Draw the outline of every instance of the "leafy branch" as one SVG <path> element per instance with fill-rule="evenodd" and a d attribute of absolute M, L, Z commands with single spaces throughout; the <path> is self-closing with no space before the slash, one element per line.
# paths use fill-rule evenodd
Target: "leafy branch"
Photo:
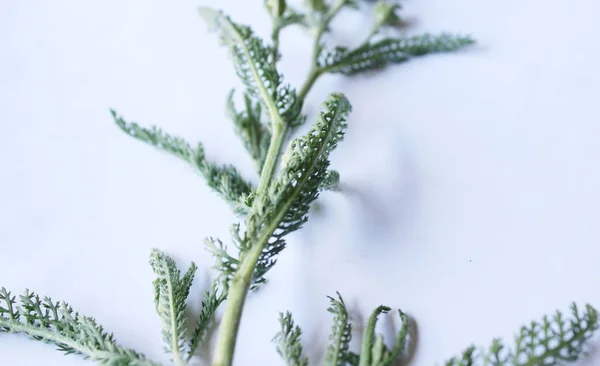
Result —
<path fill-rule="evenodd" d="M 166 351 L 176 366 L 187 366 L 201 345 L 209 342 L 209 329 L 221 304 L 226 303 L 219 330 L 212 366 L 232 366 L 239 327 L 248 293 L 266 282 L 266 274 L 276 263 L 278 255 L 285 249 L 287 236 L 302 227 L 307 221 L 311 205 L 324 190 L 337 190 L 341 175 L 330 167 L 330 155 L 344 137 L 352 106 L 342 93 L 330 93 L 306 135 L 291 139 L 291 133 L 307 119 L 301 112 L 305 99 L 319 77 L 327 73 L 351 76 L 401 63 L 423 55 L 455 51 L 475 43 L 471 37 L 449 34 L 381 37 L 381 29 L 395 27 L 401 20 L 397 13 L 401 6 L 391 1 L 325 0 L 306 0 L 306 11 L 294 9 L 284 0 L 264 0 L 272 21 L 271 44 L 258 37 L 249 26 L 236 23 L 221 11 L 203 7 L 198 10 L 231 54 L 235 69 L 244 86 L 243 106 L 239 111 L 235 106 L 233 89 L 227 98 L 226 109 L 236 133 L 253 160 L 259 178 L 256 187 L 242 176 L 233 165 L 216 165 L 207 159 L 202 143 L 193 147 L 184 139 L 167 134 L 157 127 L 142 127 L 111 112 L 118 127 L 132 137 L 177 157 L 193 167 L 244 221 L 232 224 L 233 253 L 220 239 L 205 239 L 206 249 L 215 257 L 218 276 L 206 293 L 192 333 L 188 334 L 187 302 L 197 268 L 194 262 L 183 275 L 172 258 L 156 249 L 151 252 L 150 264 L 156 276 L 154 283 L 154 298 Z M 2 287 L 0 293 L 0 333 L 24 333 L 33 339 L 56 345 L 67 354 L 77 354 L 103 365 L 118 366 L 158 366 L 139 353 L 121 346 L 92 318 L 80 315 L 64 302 L 58 303 L 28 291 L 18 299 Z M 480 365 L 515 366 L 553 365 L 578 360 L 585 350 L 585 346 L 599 326 L 597 311 L 588 304 L 582 312 L 573 304 L 570 318 L 566 320 L 560 312 L 521 328 L 510 350 L 497 338 L 488 349 L 467 348 L 462 354 L 447 361 L 446 366 Z M 404 354 L 411 339 L 408 316 L 399 310 L 400 325 L 394 345 L 389 349 L 383 336 L 375 331 L 379 317 L 390 312 L 392 308 L 381 305 L 373 311 L 367 321 L 358 353 L 351 350 L 352 326 L 346 304 L 339 293 L 330 299 L 329 311 L 333 316 L 333 324 L 324 362 L 324 366 L 391 366 Z M 280 34 L 286 27 L 298 25 L 311 31 L 314 36 L 310 71 L 298 91 L 285 83 L 276 65 L 280 59 Z M 372 29 L 362 43 L 355 47 L 327 45 L 322 39 L 331 29 L 332 20 L 345 9 L 362 9 L 366 4 L 373 9 Z M 288 366 L 309 366 L 301 341 L 301 328 L 294 323 L 290 312 L 280 314 L 280 330 L 273 340 L 277 343 L 277 351 Z"/>
<path fill-rule="evenodd" d="M 474 40 L 468 36 L 458 36 L 447 34 L 435 35 L 425 34 L 423 35 L 401 38 L 388 38 L 375 42 L 365 44 L 355 49 L 351 50 L 346 47 L 337 47 L 330 51 L 323 50 L 319 55 L 318 64 L 321 72 L 338 73 L 350 76 L 372 70 L 381 69 L 390 64 L 396 64 L 408 61 L 412 58 L 429 54 L 455 51 L 463 47 L 473 44 Z"/>
<path fill-rule="evenodd" d="M 286 312 L 285 314 L 281 313 L 279 320 L 281 328 L 272 341 L 278 342 L 277 351 L 282 358 L 286 363 L 287 366 L 308 366 L 308 358 L 303 353 L 303 348 L 301 344 L 301 329 L 295 325 L 290 312 Z"/>
<path fill-rule="evenodd" d="M 300 110 L 301 106 L 297 102 L 296 91 L 287 85 L 282 85 L 282 77 L 275 67 L 274 59 L 278 59 L 278 54 L 274 53 L 272 48 L 265 45 L 261 38 L 254 36 L 250 27 L 233 23 L 230 18 L 219 11 L 206 7 L 200 7 L 200 13 L 212 29 L 219 31 L 221 42 L 230 49 L 237 73 L 247 88 L 247 95 L 259 99 L 268 112 L 271 123 L 271 139 L 267 153 L 265 157 L 257 190 L 260 192 L 266 190 L 273 176 L 275 169 L 288 128 L 301 123 Z"/>
<path fill-rule="evenodd" d="M 162 151 L 169 153 L 181 159 L 192 166 L 194 170 L 204 177 L 208 185 L 215 191 L 239 213 L 244 213 L 246 209 L 245 207 L 244 200 L 253 191 L 252 184 L 243 178 L 234 166 L 230 165 L 219 165 L 209 162 L 206 158 L 203 145 L 199 143 L 196 148 L 192 148 L 190 144 L 182 138 L 173 136 L 166 133 L 154 126 L 147 128 L 142 127 L 134 122 L 128 123 L 113 110 L 110 111 L 118 127 L 126 133 L 134 138 L 157 148 Z"/>
<path fill-rule="evenodd" d="M 306 222 L 310 204 L 317 198 L 320 185 L 325 177 L 329 163 L 328 156 L 342 138 L 346 125 L 345 120 L 351 108 L 346 98 L 340 94 L 333 94 L 328 98 L 319 117 L 311 129 L 305 136 L 294 139 L 282 160 L 283 168 L 278 177 L 266 191 L 259 191 L 253 202 L 251 210 L 246 219 L 246 231 L 243 236 L 234 235 L 239 239 L 240 258 L 233 262 L 228 254 L 218 258 L 218 262 L 224 264 L 221 268 L 231 268 L 236 272 L 226 273 L 226 277 L 231 278 L 228 299 L 222 321 L 215 354 L 214 365 L 227 365 L 231 364 L 244 301 L 250 287 L 264 282 L 264 275 L 275 263 L 274 257 L 285 247 L 284 236 L 298 229 Z"/>
<path fill-rule="evenodd" d="M 166 345 L 165 351 L 173 355 L 172 361 L 178 366 L 185 365 L 184 357 L 186 338 L 186 324 L 187 320 L 186 311 L 186 301 L 197 267 L 193 262 L 183 277 L 172 259 L 155 248 L 151 253 L 150 263 L 157 277 L 154 282 L 155 298 L 156 309 L 161 321 L 163 339 Z"/>
<path fill-rule="evenodd" d="M 390 351 L 384 343 L 384 337 L 380 334 L 376 335 L 375 330 L 376 324 L 380 315 L 388 313 L 391 309 L 386 306 L 379 306 L 374 310 L 369 318 L 363 337 L 360 357 L 359 362 L 359 366 L 390 366 L 394 364 L 405 351 L 409 338 L 409 320 L 407 315 L 399 309 L 398 312 L 401 324 L 394 346 Z"/>
<path fill-rule="evenodd" d="M 349 349 L 352 336 L 352 326 L 349 320 L 348 310 L 341 295 L 337 292 L 337 298 L 329 297 L 330 303 L 329 312 L 333 314 L 333 326 L 329 337 L 330 343 L 327 350 L 323 366 L 392 366 L 404 352 L 409 338 L 409 321 L 407 315 L 399 311 L 401 324 L 393 350 L 389 350 L 385 344 L 383 335 L 375 333 L 375 328 L 379 315 L 388 313 L 391 309 L 386 306 L 378 306 L 370 316 L 364 331 L 360 354 L 355 353 Z M 280 314 L 280 321 L 281 329 L 273 340 L 278 343 L 277 350 L 288 366 L 304 366 L 308 365 L 308 359 L 302 354 L 301 333 L 301 328 L 294 324 L 291 315 L 288 311 L 285 315 Z"/>
<path fill-rule="evenodd" d="M 226 298 L 226 292 L 221 290 L 216 282 L 210 290 L 206 291 L 205 298 L 202 302 L 202 310 L 197 321 L 190 343 L 187 361 L 191 360 L 200 344 L 207 342 L 208 330 L 215 316 L 217 310 L 221 304 Z"/>
<path fill-rule="evenodd" d="M 357 364 L 358 356 L 349 350 L 352 333 L 351 335 L 352 327 L 349 321 L 349 315 L 342 297 L 338 292 L 338 299 L 331 297 L 329 297 L 331 305 L 327 310 L 334 315 L 332 331 L 329 338 L 331 343 L 327 350 L 325 361 L 325 366 L 343 366 L 349 363 L 353 365 Z"/>
<path fill-rule="evenodd" d="M 271 132 L 269 127 L 261 122 L 262 112 L 262 104 L 258 102 L 254 102 L 252 98 L 248 93 L 244 94 L 244 109 L 241 113 L 237 111 L 233 100 L 234 94 L 234 90 L 232 90 L 227 99 L 226 110 L 229 117 L 234 123 L 236 132 L 243 144 L 255 163 L 256 169 L 259 175 L 261 174 L 267 155 L 270 144 L 271 136 Z"/>
<path fill-rule="evenodd" d="M 54 302 L 48 297 L 41 298 L 36 294 L 28 290 L 20 298 L 20 302 L 4 288 L 0 288 L 0 332 L 13 333 L 23 333 L 36 340 L 57 345 L 66 354 L 76 354 L 102 365 L 115 366 L 157 366 L 161 365 L 148 360 L 141 354 L 118 345 L 111 334 L 105 332 L 102 326 L 98 325 L 94 319 L 77 313 L 65 302 Z M 226 295 L 216 284 L 208 291 L 202 305 L 202 309 L 191 338 L 187 336 L 188 320 L 186 313 L 186 303 L 197 268 L 193 262 L 183 276 L 172 258 L 154 248 L 150 257 L 150 264 L 157 277 L 153 282 L 155 294 L 154 299 L 157 312 L 160 318 L 163 338 L 166 352 L 171 354 L 173 363 L 178 366 L 185 366 L 193 357 L 199 344 L 207 340 L 207 332 L 219 306 L 225 299 Z"/>
<path fill-rule="evenodd" d="M 282 85 L 282 77 L 270 60 L 279 56 L 273 56 L 272 48 L 265 45 L 262 39 L 254 35 L 250 27 L 234 23 L 230 18 L 219 11 L 206 7 L 199 7 L 200 14 L 211 28 L 219 32 L 221 42 L 230 49 L 238 75 L 245 85 L 250 96 L 259 98 L 267 110 L 273 125 L 283 124 L 287 120 L 291 120 L 294 116 L 295 92 L 291 87 Z"/>
<path fill-rule="evenodd" d="M 58 349 L 66 354 L 76 354 L 102 365 L 117 366 L 158 366 L 158 364 L 148 360 L 141 354 L 118 345 L 114 339 L 113 335 L 105 332 L 102 326 L 98 325 L 94 319 L 74 312 L 70 305 L 64 302 L 54 302 L 48 297 L 41 298 L 36 294 L 27 290 L 20 297 L 20 301 L 2 286 L 0 290 L 0 332 L 24 334 L 35 340 L 56 345 Z"/>
<path fill-rule="evenodd" d="M 528 325 L 522 327 L 516 336 L 514 348 L 506 348 L 500 339 L 494 339 L 488 350 L 479 350 L 473 346 L 466 349 L 462 354 L 447 361 L 446 366 L 482 365 L 499 366 L 544 366 L 559 365 L 569 362 L 577 361 L 583 354 L 585 344 L 599 327 L 597 310 L 587 304 L 582 312 L 575 303 L 571 305 L 571 318 L 566 319 L 560 311 L 556 311 L 552 317 L 544 316 L 541 321 L 533 321 Z"/>

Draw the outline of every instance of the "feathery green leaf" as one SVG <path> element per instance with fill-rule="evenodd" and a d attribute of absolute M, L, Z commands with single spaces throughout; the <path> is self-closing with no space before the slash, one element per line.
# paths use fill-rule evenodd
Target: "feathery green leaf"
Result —
<path fill-rule="evenodd" d="M 148 128 L 141 127 L 135 122 L 127 123 L 122 116 L 119 116 L 115 110 L 110 110 L 111 114 L 118 127 L 127 134 L 138 140 L 144 142 L 161 150 L 169 153 L 189 163 L 193 161 L 195 157 L 194 151 L 188 142 L 179 137 L 171 136 L 155 126 Z"/>
<path fill-rule="evenodd" d="M 347 47 L 337 47 L 330 51 L 321 50 L 318 61 L 319 67 L 326 72 L 333 73 L 340 73 L 346 75 L 354 75 L 371 70 L 380 69 L 390 64 L 402 63 L 414 57 L 433 53 L 450 52 L 474 43 L 473 39 L 467 36 L 458 36 L 447 34 L 435 36 L 427 34 L 405 38 L 390 38 L 367 44 L 350 51 Z"/>
<path fill-rule="evenodd" d="M 328 170 L 319 188 L 322 190 L 327 190 L 334 191 L 338 190 L 340 179 L 340 175 L 338 171 L 334 170 Z"/>
<path fill-rule="evenodd" d="M 200 7 L 199 12 L 211 28 L 218 31 L 222 43 L 229 48 L 238 75 L 247 88 L 248 95 L 254 98 L 258 98 L 267 110 L 272 123 L 288 123 L 293 124 L 299 116 L 301 106 L 298 102 L 295 90 L 288 85 L 282 85 L 283 78 L 274 66 L 273 57 L 279 58 L 279 54 L 274 56 L 272 47 L 265 45 L 263 40 L 255 35 L 250 27 L 234 23 L 230 18 L 219 11 L 206 7 Z"/>
<path fill-rule="evenodd" d="M 401 324 L 396 340 L 394 347 L 390 352 L 386 348 L 381 361 L 376 366 L 390 366 L 394 364 L 399 357 L 403 354 L 408 342 L 409 334 L 409 318 L 405 313 L 398 309 Z"/>
<path fill-rule="evenodd" d="M 195 153 L 194 165 L 199 173 L 204 177 L 208 185 L 222 197 L 232 207 L 233 211 L 239 214 L 245 214 L 247 210 L 245 202 L 247 198 L 254 190 L 252 183 L 245 180 L 233 165 L 219 165 L 209 162 L 206 158 L 202 144 L 198 144 Z"/>
<path fill-rule="evenodd" d="M 359 364 L 359 366 L 377 366 L 383 357 L 385 346 L 382 341 L 378 342 L 376 347 L 374 346 L 375 336 L 375 328 L 379 315 L 388 313 L 391 309 L 386 306 L 379 306 L 371 314 L 367 323 L 363 336 Z"/>
<path fill-rule="evenodd" d="M 278 18 L 282 17 L 285 13 L 287 9 L 287 4 L 286 0 L 264 0 L 265 8 L 266 8 L 273 18 Z"/>
<path fill-rule="evenodd" d="M 256 198 L 251 211 L 246 220 L 247 231 L 241 242 L 241 248 L 249 247 L 254 243 L 267 243 L 256 267 L 253 283 L 254 287 L 265 281 L 264 276 L 276 261 L 275 257 L 285 248 L 284 236 L 300 228 L 308 219 L 307 215 L 311 204 L 319 195 L 319 188 L 326 177 L 329 164 L 329 155 L 343 138 L 346 126 L 346 119 L 351 110 L 350 104 L 344 95 L 336 92 L 328 97 L 316 121 L 307 134 L 292 140 L 282 160 L 283 167 L 277 179 L 273 181 L 267 193 Z"/>
<path fill-rule="evenodd" d="M 453 358 L 449 360 L 445 363 L 445 366 L 475 366 L 477 360 L 479 356 L 476 352 L 476 348 L 474 346 L 470 346 L 459 356 Z"/>
<path fill-rule="evenodd" d="M 154 282 L 155 294 L 155 301 L 156 309 L 161 321 L 163 339 L 166 344 L 165 351 L 172 354 L 172 360 L 177 365 L 185 365 L 184 352 L 184 348 L 187 340 L 186 331 L 186 324 L 187 320 L 186 311 L 186 302 L 197 266 L 192 262 L 187 272 L 181 278 L 181 273 L 173 259 L 156 249 L 154 249 L 149 260 L 153 270 L 157 277 Z"/>
<path fill-rule="evenodd" d="M 285 314 L 280 313 L 279 318 L 281 329 L 274 338 L 273 341 L 277 342 L 277 351 L 285 362 L 287 366 L 308 366 L 308 358 L 303 355 L 303 348 L 301 342 L 301 329 L 296 325 L 295 325 L 290 312 L 286 312 Z"/>
<path fill-rule="evenodd" d="M 261 124 L 262 104 L 253 102 L 252 98 L 247 94 L 244 95 L 244 109 L 241 113 L 236 111 L 233 99 L 234 89 L 229 94 L 227 101 L 227 114 L 234 123 L 236 132 L 242 141 L 246 149 L 250 154 L 255 163 L 258 174 L 260 174 L 262 170 L 270 144 L 271 132 L 268 125 Z"/>
<path fill-rule="evenodd" d="M 349 345 L 352 337 L 351 334 L 351 326 L 346 306 L 345 305 L 343 299 L 339 293 L 337 293 L 338 299 L 334 299 L 333 297 L 329 297 L 330 301 L 330 306 L 327 310 L 334 315 L 333 320 L 334 324 L 329 338 L 331 342 L 327 350 L 324 366 L 345 366 L 347 362 L 355 364 L 358 358 L 352 354 L 349 349 Z"/>
<path fill-rule="evenodd" d="M 498 366 L 544 366 L 561 365 L 565 363 L 576 361 L 582 356 L 586 343 L 598 328 L 598 312 L 588 304 L 582 313 L 576 305 L 572 303 L 571 310 L 572 315 L 570 319 L 565 319 L 562 313 L 558 310 L 552 317 L 544 316 L 541 321 L 533 321 L 528 325 L 522 327 L 515 338 L 515 345 L 513 349 L 506 348 L 499 339 L 495 339 L 487 351 L 477 351 L 475 347 L 470 347 L 460 356 L 448 360 L 444 365 L 449 366 L 483 365 Z"/>
<path fill-rule="evenodd" d="M 48 297 L 41 298 L 36 294 L 27 290 L 24 295 L 20 296 L 20 302 L 4 288 L 0 288 L 0 332 L 15 333 L 23 333 L 35 340 L 56 345 L 58 349 L 68 354 L 80 355 L 101 365 L 114 366 L 158 366 L 159 364 L 149 361 L 142 355 L 132 350 L 124 348 L 116 343 L 112 334 L 106 333 L 102 327 L 96 323 L 95 319 L 81 315 L 73 310 L 70 305 L 64 302 L 54 302 Z"/>
<path fill-rule="evenodd" d="M 292 9 L 288 5 L 288 9 L 285 15 L 281 19 L 279 24 L 279 28 L 282 29 L 288 26 L 296 24 L 305 27 L 308 25 L 307 17 L 306 14 L 300 13 Z"/>
<path fill-rule="evenodd" d="M 282 170 L 278 177 L 274 180 L 265 194 L 248 196 L 248 200 L 252 207 L 246 219 L 246 231 L 242 237 L 239 233 L 239 225 L 234 225 L 232 232 L 234 243 L 240 252 L 239 257 L 230 254 L 220 240 L 210 238 L 206 240 L 206 246 L 216 259 L 216 267 L 221 273 L 221 277 L 226 286 L 239 267 L 242 256 L 255 245 L 263 247 L 254 272 L 251 289 L 255 289 L 266 280 L 264 276 L 276 262 L 276 257 L 285 247 L 284 237 L 299 228 L 306 222 L 310 205 L 318 196 L 328 173 L 329 155 L 343 138 L 346 125 L 346 119 L 352 107 L 343 94 L 333 93 L 326 101 L 315 123 L 306 135 L 292 140 L 283 160 Z"/>
<path fill-rule="evenodd" d="M 235 273 L 239 268 L 240 264 L 240 259 L 237 257 L 230 254 L 226 245 L 225 245 L 217 238 L 210 237 L 205 239 L 205 246 L 207 251 L 210 252 L 215 259 L 215 264 L 214 268 L 219 272 L 219 282 L 223 288 L 223 292 L 227 293 L 229 289 L 229 283 Z M 232 238 L 236 248 L 238 249 L 239 255 L 243 254 L 248 248 L 246 248 L 239 234 L 240 228 L 239 224 L 233 224 L 231 230 Z"/>
<path fill-rule="evenodd" d="M 128 123 L 113 110 L 111 112 L 116 123 L 124 132 L 138 140 L 146 143 L 180 158 L 192 166 L 200 175 L 204 177 L 208 185 L 215 191 L 227 202 L 231 205 L 235 212 L 242 213 L 245 211 L 243 202 L 246 196 L 253 192 L 252 184 L 241 177 L 241 176 L 234 166 L 230 165 L 218 165 L 210 162 L 206 159 L 204 149 L 201 143 L 194 150 L 189 143 L 180 137 L 171 136 L 155 126 L 148 128 L 141 127 L 135 122 Z"/>
<path fill-rule="evenodd" d="M 190 342 L 190 348 L 188 354 L 188 361 L 193 357 L 199 345 L 207 342 L 207 336 L 209 327 L 215 316 L 217 309 L 226 298 L 226 292 L 220 290 L 218 282 L 215 282 L 210 290 L 206 291 L 204 300 L 202 302 L 202 309 Z"/>
<path fill-rule="evenodd" d="M 310 11 L 320 13 L 324 13 L 328 11 L 329 7 L 325 1 L 326 0 L 305 0 L 305 3 L 308 7 Z"/>

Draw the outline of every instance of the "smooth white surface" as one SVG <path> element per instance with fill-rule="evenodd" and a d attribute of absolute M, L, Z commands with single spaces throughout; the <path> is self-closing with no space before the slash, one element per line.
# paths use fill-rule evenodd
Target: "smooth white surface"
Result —
<path fill-rule="evenodd" d="M 310 113 L 330 91 L 344 91 L 355 105 L 346 139 L 332 157 L 349 194 L 323 194 L 320 207 L 303 230 L 292 237 L 270 277 L 270 284 L 249 299 L 242 326 L 236 365 L 280 365 L 270 340 L 277 329 L 277 312 L 290 309 L 304 330 L 305 345 L 315 356 L 322 355 L 330 325 L 326 296 L 341 292 L 354 313 L 364 317 L 380 303 L 407 310 L 419 323 L 419 347 L 413 366 L 438 364 L 472 343 L 487 344 L 496 335 L 509 339 L 521 324 L 558 308 L 566 310 L 572 300 L 600 305 L 599 139 L 600 62 L 599 25 L 600 4 L 597 0 L 558 1 L 406 0 L 404 15 L 415 22 L 410 33 L 448 31 L 472 33 L 480 44 L 464 52 L 423 58 L 373 75 L 350 79 L 334 76 L 321 79 L 307 101 Z M 71 302 L 78 311 L 94 316 L 123 343 L 158 361 L 166 361 L 152 302 L 152 274 L 147 262 L 149 249 L 157 246 L 174 256 L 184 266 L 192 259 L 201 267 L 193 294 L 193 314 L 197 312 L 211 259 L 202 246 L 203 237 L 216 236 L 228 241 L 233 214 L 183 163 L 129 138 L 115 127 L 107 110 L 112 107 L 129 119 L 146 125 L 157 124 L 172 133 L 203 142 L 212 160 L 235 163 L 247 177 L 253 177 L 253 165 L 237 140 L 223 110 L 226 93 L 232 85 L 239 85 L 227 56 L 195 12 L 200 3 L 223 7 L 239 21 L 256 25 L 260 35 L 266 35 L 269 25 L 259 1 L 45 1 L 1 0 L 0 5 L 0 284 L 18 293 L 27 288 Z M 84 365 L 88 362 L 56 353 L 51 346 L 33 343 L 20 336 L 0 335 L 1 365 Z M 284 33 L 282 69 L 288 81 L 298 86 L 305 74 L 311 39 L 296 29 Z M 337 40 L 354 43 L 367 24 L 360 14 L 349 14 L 335 25 Z"/>

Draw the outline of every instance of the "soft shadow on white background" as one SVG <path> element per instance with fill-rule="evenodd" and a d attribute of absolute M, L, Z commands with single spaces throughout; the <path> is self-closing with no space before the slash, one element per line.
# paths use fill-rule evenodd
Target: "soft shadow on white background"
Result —
<path fill-rule="evenodd" d="M 306 101 L 311 117 L 328 92 L 344 91 L 354 106 L 346 139 L 331 159 L 341 174 L 346 193 L 325 193 L 306 228 L 291 237 L 278 265 L 270 274 L 269 286 L 249 298 L 241 330 L 236 365 L 280 365 L 271 340 L 277 329 L 277 312 L 290 309 L 304 330 L 305 343 L 313 355 L 323 354 L 330 323 L 326 296 L 341 291 L 356 319 L 363 319 L 380 303 L 405 310 L 417 320 L 420 338 L 414 366 L 438 364 L 473 343 L 487 345 L 495 336 L 510 339 L 521 324 L 557 309 L 567 310 L 571 301 L 600 305 L 600 225 L 599 117 L 600 77 L 597 15 L 600 7 L 596 0 L 556 1 L 406 0 L 404 15 L 415 23 L 410 33 L 450 31 L 473 34 L 480 44 L 462 52 L 423 58 L 370 75 L 351 79 L 334 76 L 323 78 Z M 3 1 L 0 5 L 0 258 L 0 284 L 18 293 L 27 288 L 70 302 L 77 310 L 95 317 L 125 345 L 166 363 L 152 300 L 152 273 L 147 263 L 150 248 L 157 247 L 169 253 L 183 266 L 193 260 L 201 267 L 191 301 L 196 313 L 212 262 L 201 241 L 208 235 L 228 241 L 230 224 L 236 220 L 227 207 L 189 168 L 173 158 L 129 138 L 115 127 L 107 110 L 114 108 L 129 120 L 158 125 L 173 134 L 204 143 L 211 160 L 235 163 L 246 176 L 254 178 L 252 165 L 224 114 L 225 95 L 232 86 L 240 87 L 227 56 L 196 13 L 198 4 L 221 6 L 241 22 L 255 24 L 260 35 L 267 35 L 269 25 L 260 0 L 230 1 Z M 33 343 L 23 337 L 1 335 L 0 352 L 5 365 L 84 365 L 87 361 L 61 355 L 51 346 Z M 284 33 L 282 69 L 288 81 L 298 86 L 306 71 L 311 40 L 299 30 Z M 352 43 L 367 24 L 360 14 L 348 14 L 334 25 L 335 39 Z"/>

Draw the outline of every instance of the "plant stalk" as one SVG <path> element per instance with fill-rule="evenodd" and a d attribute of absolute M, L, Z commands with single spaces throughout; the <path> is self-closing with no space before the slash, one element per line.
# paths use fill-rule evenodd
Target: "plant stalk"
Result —
<path fill-rule="evenodd" d="M 317 68 L 312 68 L 309 72 L 307 77 L 298 95 L 298 99 L 303 103 L 308 93 L 312 88 L 314 84 L 322 74 L 322 70 Z"/>
<path fill-rule="evenodd" d="M 279 50 L 281 26 L 279 20 L 274 20 L 273 23 L 273 28 L 271 36 L 273 44 L 272 53 L 272 58 L 271 63 L 273 67 L 276 67 L 278 55 L 279 55 Z"/>
<path fill-rule="evenodd" d="M 267 190 L 270 184 L 276 168 L 277 163 L 281 154 L 282 147 L 284 142 L 286 133 L 288 128 L 286 124 L 282 123 L 274 123 L 272 127 L 272 134 L 270 144 L 260 178 L 257 190 L 257 194 L 260 194 Z"/>
<path fill-rule="evenodd" d="M 332 7 L 322 22 L 317 29 L 312 50 L 312 64 L 307 77 L 298 94 L 299 101 L 303 104 L 308 93 L 312 88 L 314 84 L 325 71 L 318 66 L 318 58 L 320 51 L 320 42 L 322 37 L 332 20 L 339 12 L 347 2 L 347 0 L 338 0 Z"/>
<path fill-rule="evenodd" d="M 264 246 L 262 245 L 254 245 L 242 262 L 240 267 L 233 277 L 229 288 L 224 315 L 222 319 L 213 361 L 212 366 L 231 366 L 233 362 L 234 352 L 242 314 L 246 297 L 249 289 L 255 267 Z"/>
<path fill-rule="evenodd" d="M 245 301 L 250 287 L 254 271 L 261 253 L 272 233 L 276 227 L 266 231 L 270 233 L 265 240 L 258 240 L 252 244 L 252 248 L 241 262 L 239 268 L 231 280 L 224 313 L 221 323 L 214 356 L 212 366 L 232 366 L 237 338 Z M 265 194 L 271 184 L 276 167 L 281 155 L 282 148 L 289 128 L 288 121 L 283 121 L 280 115 L 271 113 L 272 133 L 270 144 L 260 178 L 256 194 Z M 338 0 L 317 30 L 313 47 L 311 68 L 307 77 L 298 94 L 298 101 L 303 104 L 306 96 L 324 71 L 318 67 L 317 60 L 320 49 L 320 41 L 330 22 L 346 3 L 347 0 Z M 272 38 L 274 46 L 273 63 L 275 64 L 278 50 L 280 29 L 275 29 L 279 26 L 274 24 Z"/>

